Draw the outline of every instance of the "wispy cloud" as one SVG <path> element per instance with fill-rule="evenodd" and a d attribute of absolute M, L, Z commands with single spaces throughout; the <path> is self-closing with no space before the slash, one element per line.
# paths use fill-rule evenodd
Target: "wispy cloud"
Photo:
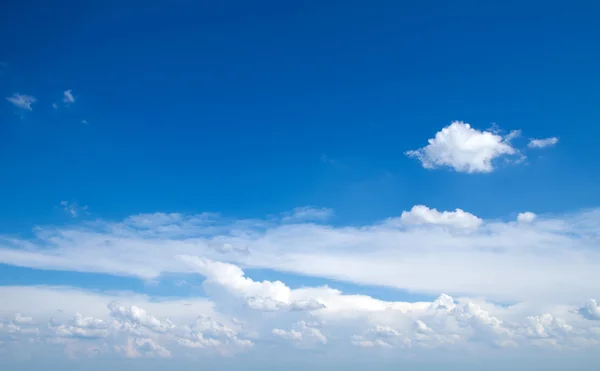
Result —
<path fill-rule="evenodd" d="M 333 214 L 333 210 L 326 208 L 303 207 L 299 207 L 292 210 L 291 212 L 283 213 L 282 221 L 290 223 L 296 222 L 317 221 L 324 221 L 330 218 Z"/>
<path fill-rule="evenodd" d="M 558 137 L 548 137 L 550 138 L 538 139 L 531 139 L 528 145 L 529 148 L 542 148 L 552 146 L 557 144 L 559 140 Z"/>
<path fill-rule="evenodd" d="M 322 154 L 320 158 L 322 162 L 328 164 L 333 165 L 337 164 L 337 161 L 330 157 L 325 154 Z"/>
<path fill-rule="evenodd" d="M 46 228 L 43 237 L 52 241 L 52 252 L 41 239 L 39 249 L 29 241 L 22 241 L 27 250 L 4 249 L 0 239 L 0 262 L 36 268 L 71 270 L 85 270 L 154 279 L 166 272 L 189 272 L 171 251 L 184 255 L 201 256 L 219 260 L 224 258 L 247 267 L 276 270 L 305 275 L 343 280 L 366 285 L 386 286 L 422 293 L 461 293 L 512 302 L 534 298 L 546 300 L 584 300 L 598 287 L 591 278 L 600 263 L 597 238 L 593 236 L 600 223 L 600 209 L 584 212 L 546 217 L 521 216 L 512 221 L 486 220 L 466 211 L 446 211 L 420 206 L 395 217 L 360 226 L 334 226 L 321 223 L 289 223 L 272 218 L 261 220 L 229 220 L 216 215 L 148 214 L 131 217 L 121 222 L 97 222 L 92 226 L 81 225 L 77 228 L 58 231 Z M 79 207 L 65 201 L 61 206 L 72 216 L 78 215 Z M 315 217 L 329 215 L 310 211 L 293 214 Z M 87 248 L 99 243 L 103 246 L 101 251 Z M 234 247 L 243 247 L 248 253 L 239 253 Z M 515 285 L 527 281 L 528 285 Z"/>
<path fill-rule="evenodd" d="M 85 119 L 80 122 L 83 124 L 88 125 L 89 123 L 88 124 L 87 119 L 86 121 Z"/>
<path fill-rule="evenodd" d="M 7 97 L 6 99 L 13 104 L 19 108 L 32 111 L 32 109 L 31 105 L 37 101 L 35 97 L 28 95 L 18 93 L 14 93 L 11 97 Z"/>
<path fill-rule="evenodd" d="M 64 94 L 63 102 L 68 104 L 70 103 L 74 103 L 75 101 L 75 99 L 73 95 L 72 94 L 72 90 L 70 89 L 65 91 L 64 90 L 63 96 Z"/>
<path fill-rule="evenodd" d="M 60 205 L 63 209 L 66 212 L 73 217 L 78 217 L 81 213 L 82 212 L 87 210 L 89 206 L 81 206 L 76 202 L 62 201 L 61 200 Z"/>

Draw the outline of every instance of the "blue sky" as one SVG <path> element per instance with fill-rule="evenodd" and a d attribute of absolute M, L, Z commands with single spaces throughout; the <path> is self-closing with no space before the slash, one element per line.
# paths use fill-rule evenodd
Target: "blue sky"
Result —
<path fill-rule="evenodd" d="M 362 349 L 358 357 L 389 357 L 384 348 L 404 349 L 401 355 L 424 360 L 422 342 L 441 352 L 458 337 L 460 350 L 491 344 L 515 358 L 514 367 L 526 366 L 518 359 L 532 347 L 582 348 L 589 360 L 591 348 L 599 347 L 600 287 L 594 280 L 599 254 L 600 201 L 598 75 L 600 27 L 596 20 L 600 5 L 595 1 L 499 3 L 469 1 L 421 3 L 392 1 L 208 2 L 40 2 L 7 1 L 0 16 L 0 175 L 0 289 L 12 304 L 0 304 L 0 346 L 22 350 L 22 343 L 6 341 L 2 329 L 18 327 L 21 341 L 41 340 L 36 359 L 45 359 L 52 343 L 70 357 L 100 365 L 86 356 L 165 357 L 176 363 L 196 356 L 219 364 L 222 354 L 231 353 L 270 367 L 261 357 L 273 346 L 292 343 L 290 355 L 327 363 L 349 349 Z M 190 300 L 221 326 L 219 345 L 204 343 L 215 323 L 202 322 L 186 335 L 179 331 L 195 317 L 179 301 Z M 33 338 L 35 325 L 51 319 L 59 309 L 66 316 Z M 430 332 L 399 315 L 408 305 Z M 175 326 L 164 333 L 152 326 L 168 318 Z M 135 337 L 122 329 L 137 328 Z M 449 306 L 442 293 L 454 298 Z"/>

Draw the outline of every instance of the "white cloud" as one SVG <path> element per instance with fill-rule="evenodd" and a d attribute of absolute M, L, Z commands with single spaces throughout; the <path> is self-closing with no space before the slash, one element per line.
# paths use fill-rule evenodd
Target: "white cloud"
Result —
<path fill-rule="evenodd" d="M 22 316 L 21 313 L 16 313 L 13 318 L 12 321 L 18 324 L 26 324 L 33 323 L 33 318 L 31 317 Z"/>
<path fill-rule="evenodd" d="M 193 325 L 184 327 L 184 331 L 178 334 L 177 342 L 184 347 L 193 348 L 213 348 L 223 355 L 229 355 L 236 351 L 249 350 L 254 344 L 249 340 L 240 338 L 237 331 L 207 316 L 200 316 Z"/>
<path fill-rule="evenodd" d="M 303 336 L 301 332 L 294 330 L 287 331 L 285 330 L 275 328 L 272 332 L 273 334 L 274 335 L 282 338 L 288 340 L 297 341 L 301 341 Z"/>
<path fill-rule="evenodd" d="M 74 103 L 75 101 L 75 99 L 73 95 L 72 94 L 72 90 L 70 89 L 63 92 L 63 102 L 67 104 Z"/>
<path fill-rule="evenodd" d="M 212 261 L 208 259 L 183 255 L 178 257 L 182 261 L 190 265 L 197 272 L 206 277 L 206 283 L 211 284 L 216 284 L 228 291 L 233 295 L 242 298 L 250 308 L 258 310 L 270 311 L 289 310 L 302 311 L 304 310 L 309 311 L 322 309 L 325 305 L 312 298 L 305 300 L 294 300 L 292 296 L 292 290 L 281 281 L 269 281 L 257 282 L 245 276 L 243 271 L 235 265 L 221 262 Z"/>
<path fill-rule="evenodd" d="M 517 216 L 517 221 L 520 223 L 530 223 L 534 221 L 536 217 L 536 214 L 531 212 L 522 212 L 524 213 L 519 213 Z"/>
<path fill-rule="evenodd" d="M 74 218 L 79 216 L 82 211 L 86 211 L 88 208 L 88 206 L 79 206 L 77 202 L 61 201 L 60 204 L 64 211 L 71 215 Z"/>
<path fill-rule="evenodd" d="M 222 264 L 235 264 L 257 269 L 269 269 L 366 285 L 384 286 L 434 295 L 440 292 L 456 293 L 502 301 L 539 300 L 582 301 L 597 295 L 597 286 L 593 280 L 600 258 L 596 234 L 600 224 L 600 209 L 568 214 L 536 217 L 536 222 L 524 228 L 523 224 L 495 219 L 482 221 L 476 229 L 440 228 L 439 224 L 409 224 L 385 221 L 359 226 L 333 226 L 308 223 L 282 224 L 272 220 L 231 220 L 209 214 L 191 215 L 173 214 L 135 216 L 116 223 L 99 220 L 57 228 L 37 227 L 35 239 L 0 238 L 0 263 L 36 268 L 94 272 L 139 277 L 148 280 L 157 278 L 164 273 L 199 273 L 207 278 L 207 285 L 217 285 L 232 297 L 237 297 L 251 307 L 278 310 L 313 309 L 312 298 L 329 308 L 329 304 L 314 296 L 296 297 L 285 284 L 257 282 L 245 276 L 241 269 Z M 436 221 L 449 222 L 439 216 L 445 212 L 439 210 Z"/>
<path fill-rule="evenodd" d="M 294 329 L 286 330 L 276 328 L 272 330 L 272 334 L 283 339 L 293 341 L 296 345 L 305 346 L 310 346 L 318 344 L 327 344 L 328 340 L 327 339 L 318 328 L 311 327 L 304 321 L 300 321 L 294 324 Z"/>
<path fill-rule="evenodd" d="M 404 224 L 413 225 L 437 225 L 453 227 L 457 228 L 474 229 L 480 226 L 483 221 L 476 216 L 457 208 L 455 211 L 446 211 L 440 212 L 436 209 L 431 209 L 423 205 L 416 205 L 409 211 L 402 212 L 399 221 Z"/>
<path fill-rule="evenodd" d="M 91 317 L 84 317 L 79 313 L 77 312 L 72 320 L 65 324 L 61 324 L 56 321 L 50 321 L 50 328 L 54 330 L 57 336 L 62 337 L 91 338 L 100 338 L 107 337 L 109 333 L 109 325 L 103 320 Z"/>
<path fill-rule="evenodd" d="M 14 93 L 11 97 L 7 97 L 6 99 L 13 104 L 19 108 L 32 111 L 32 109 L 31 105 L 35 103 L 37 101 L 35 97 L 27 95 L 16 93 Z"/>
<path fill-rule="evenodd" d="M 114 350 L 124 355 L 129 358 L 149 357 L 151 358 L 158 357 L 162 358 L 171 357 L 171 352 L 162 346 L 156 343 L 150 338 L 129 338 L 126 345 L 122 346 L 115 346 Z"/>
<path fill-rule="evenodd" d="M 280 338 L 302 348 L 359 346 L 365 348 L 453 349 L 456 353 L 477 346 L 479 350 L 487 348 L 511 348 L 552 347 L 558 349 L 584 349 L 600 345 L 600 332 L 596 330 L 595 323 L 576 314 L 576 307 L 547 307 L 540 316 L 533 307 L 524 311 L 521 305 L 502 307 L 485 302 L 464 298 L 456 300 L 446 294 L 431 302 L 416 303 L 379 301 L 382 306 L 365 308 L 361 301 L 378 299 L 337 293 L 338 307 L 332 305 L 334 312 L 328 312 L 329 308 L 312 313 L 303 312 L 292 315 L 288 312 L 263 313 L 258 316 L 250 309 L 239 308 L 235 316 L 241 316 L 242 320 L 234 320 L 231 316 L 212 311 L 212 306 L 191 308 L 183 306 L 181 301 L 172 299 L 157 299 L 122 294 L 119 298 L 128 302 L 123 305 L 114 305 L 114 296 L 66 288 L 36 287 L 0 287 L 0 295 L 7 300 L 9 308 L 2 305 L 0 311 L 19 309 L 20 315 L 13 315 L 0 326 L 0 340 L 4 333 L 12 337 L 11 347 L 22 350 L 25 343 L 29 352 L 44 350 L 44 345 L 62 347 L 68 356 L 120 355 L 128 358 L 149 357 L 178 357 L 187 352 L 205 352 L 201 354 L 232 355 L 242 352 L 265 352 L 272 355 L 273 348 L 266 346 L 265 339 Z M 327 287 L 314 287 L 305 289 L 313 295 L 330 292 Z M 35 316 L 35 320 L 19 326 L 14 323 L 14 319 Z M 78 314 L 82 304 L 89 309 L 90 314 Z M 58 303 L 64 308 L 61 313 L 54 310 Z M 160 317 L 145 308 L 153 308 Z M 190 316 L 197 316 L 190 325 Z M 344 312 L 355 313 L 350 318 Z"/>
<path fill-rule="evenodd" d="M 509 141 L 517 135 L 519 131 L 514 131 L 504 137 L 488 131 L 480 131 L 461 121 L 455 121 L 437 133 L 434 138 L 428 140 L 428 145 L 419 149 L 407 151 L 405 155 L 418 159 L 425 169 L 434 169 L 440 167 L 449 167 L 458 172 L 473 173 L 485 173 L 494 171 L 492 162 L 500 157 L 518 154 L 517 150 L 510 145 Z"/>
<path fill-rule="evenodd" d="M 82 120 L 81 123 L 87 125 L 89 124 L 86 120 Z"/>
<path fill-rule="evenodd" d="M 552 146 L 558 143 L 559 139 L 556 137 L 548 137 L 550 138 L 540 139 L 531 139 L 528 145 L 529 148 L 542 148 L 550 146 Z"/>
<path fill-rule="evenodd" d="M 4 323 L 0 321 L 0 340 L 3 332 L 13 335 L 14 346 L 20 346 L 33 340 L 42 340 L 46 344 L 63 346 L 66 353 L 75 350 L 80 353 L 102 348 L 102 352 L 113 352 L 128 357 L 169 357 L 172 353 L 166 349 L 181 346 L 185 348 L 200 348 L 196 345 L 203 340 L 216 354 L 229 355 L 236 352 L 249 350 L 253 345 L 251 341 L 240 337 L 239 332 L 214 318 L 224 317 L 212 309 L 212 304 L 205 299 L 197 298 L 185 299 L 192 302 L 190 306 L 184 306 L 182 299 L 161 300 L 157 301 L 147 297 L 122 293 L 118 298 L 128 303 L 123 305 L 116 303 L 114 296 L 89 292 L 69 288 L 33 287 L 0 287 L 0 295 L 10 302 L 0 306 L 0 314 L 19 308 L 27 315 L 17 313 Z M 155 316 L 139 305 L 150 308 L 165 315 L 173 316 L 176 323 L 171 322 L 169 318 Z M 93 316 L 85 316 L 79 313 L 78 309 L 87 309 Z M 37 314 L 38 320 L 34 322 L 26 316 Z M 59 312 L 54 309 L 58 304 L 63 308 Z M 194 322 L 188 325 L 191 318 Z"/>
<path fill-rule="evenodd" d="M 123 306 L 116 302 L 110 302 L 108 308 L 112 317 L 117 318 L 132 326 L 139 326 L 147 328 L 155 332 L 163 333 L 172 330 L 175 326 L 168 320 L 162 321 L 147 313 L 145 310 L 134 305 L 130 306 Z"/>
<path fill-rule="evenodd" d="M 52 107 L 56 110 L 58 109 L 58 105 L 56 103 L 52 103 Z"/>

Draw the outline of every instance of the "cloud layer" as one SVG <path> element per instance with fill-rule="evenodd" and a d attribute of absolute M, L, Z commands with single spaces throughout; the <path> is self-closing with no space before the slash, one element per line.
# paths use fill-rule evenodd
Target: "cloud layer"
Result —
<path fill-rule="evenodd" d="M 464 210 L 440 211 L 420 205 L 395 217 L 363 226 L 333 226 L 308 222 L 290 223 L 282 219 L 246 220 L 232 220 L 213 214 L 186 215 L 157 213 L 132 216 L 120 222 L 93 221 L 58 228 L 40 227 L 35 230 L 36 238 L 24 240 L 6 236 L 0 239 L 0 263 L 33 268 L 105 273 L 151 280 L 168 273 L 189 273 L 199 269 L 180 257 L 185 256 L 237 264 L 248 268 L 267 269 L 370 285 L 383 286 L 435 295 L 441 292 L 482 296 L 499 301 L 542 300 L 585 300 L 599 289 L 594 279 L 600 260 L 597 232 L 600 222 L 600 209 L 560 215 L 536 216 L 530 212 L 521 213 L 516 220 L 484 220 Z M 206 264 L 199 271 L 209 279 L 215 266 Z M 238 280 L 240 285 L 248 284 L 242 277 Z"/>
<path fill-rule="evenodd" d="M 7 236 L 0 238 L 0 262 L 24 267 L 104 273 L 150 280 L 168 280 L 169 275 L 183 274 L 201 277 L 203 296 L 159 299 L 131 293 L 101 293 L 66 287 L 0 287 L 1 340 L 11 350 L 29 343 L 28 352 L 52 352 L 58 349 L 69 357 L 171 358 L 185 355 L 227 356 L 268 352 L 274 346 L 312 352 L 334 352 L 352 349 L 370 352 L 401 350 L 422 351 L 449 349 L 456 351 L 495 349 L 510 352 L 532 349 L 585 350 L 600 346 L 599 288 L 595 279 L 600 261 L 598 250 L 599 209 L 560 215 L 538 215 L 522 211 L 512 220 L 486 220 L 461 209 L 443 212 L 420 204 L 394 217 L 363 226 L 334 226 L 302 220 L 324 219 L 320 213 L 294 211 L 262 220 L 234 220 L 214 214 L 137 214 L 119 222 L 95 220 L 58 228 L 38 227 L 34 239 L 19 239 Z M 418 302 L 396 301 L 334 289 L 324 284 L 292 288 L 285 280 L 254 280 L 247 269 L 266 269 L 369 285 L 385 286 L 422 293 L 438 299 Z M 301 213 L 297 223 L 287 218 Z"/>

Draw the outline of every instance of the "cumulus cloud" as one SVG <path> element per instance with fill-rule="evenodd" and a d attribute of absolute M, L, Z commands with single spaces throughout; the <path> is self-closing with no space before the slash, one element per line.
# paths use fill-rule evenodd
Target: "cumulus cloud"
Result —
<path fill-rule="evenodd" d="M 531 139 L 528 144 L 529 149 L 530 148 L 542 148 L 552 146 L 557 144 L 559 140 L 558 137 L 548 137 L 550 138 L 538 139 Z"/>
<path fill-rule="evenodd" d="M 54 320 L 50 322 L 50 328 L 54 330 L 57 336 L 62 337 L 98 338 L 102 338 L 108 336 L 109 332 L 108 328 L 109 328 L 108 324 L 103 320 L 91 317 L 83 317 L 80 313 L 76 313 L 74 318 L 67 323 L 61 324 Z"/>
<path fill-rule="evenodd" d="M 12 320 L 14 323 L 21 324 L 26 324 L 33 323 L 33 319 L 34 318 L 21 315 L 21 313 L 16 313 L 13 318 Z"/>
<path fill-rule="evenodd" d="M 208 283 L 214 283 L 227 290 L 232 294 L 245 299 L 247 305 L 252 309 L 270 311 L 288 310 L 307 311 L 322 309 L 324 305 L 311 298 L 308 300 L 294 300 L 292 297 L 292 290 L 281 281 L 269 281 L 257 282 L 245 276 L 244 272 L 238 267 L 232 264 L 214 261 L 204 258 L 183 255 L 178 258 L 194 267 L 196 271 L 206 277 Z"/>
<path fill-rule="evenodd" d="M 163 333 L 169 331 L 175 327 L 169 320 L 162 321 L 149 314 L 143 309 L 136 306 L 123 306 L 116 302 L 111 302 L 108 306 L 111 316 L 119 319 L 130 325 L 145 327 L 155 332 Z"/>
<path fill-rule="evenodd" d="M 70 89 L 63 92 L 63 102 L 67 104 L 74 103 L 75 101 L 75 99 L 73 95 L 72 94 L 72 90 Z"/>
<path fill-rule="evenodd" d="M 157 301 L 151 302 L 150 298 L 144 297 L 133 298 L 129 295 L 121 297 L 129 304 L 122 305 L 115 302 L 111 296 L 66 288 L 32 287 L 0 287 L 0 293 L 11 302 L 12 306 L 38 313 L 39 321 L 28 320 L 27 316 L 18 313 L 12 316 L 10 320 L 0 321 L 0 340 L 3 333 L 12 335 L 14 347 L 21 347 L 34 341 L 43 342 L 35 348 L 45 345 L 63 346 L 66 354 L 84 356 L 113 352 L 129 358 L 148 357 L 171 357 L 170 348 L 208 348 L 217 354 L 228 355 L 251 349 L 253 345 L 251 341 L 241 337 L 238 331 L 211 317 L 223 315 L 213 312 L 212 305 L 203 307 L 193 303 L 184 309 L 180 300 Z M 141 307 L 131 303 L 132 300 L 146 307 L 151 307 L 164 314 L 171 314 L 175 316 L 176 324 L 164 317 L 160 318 Z M 75 310 L 82 309 L 81 304 L 95 312 L 96 316 L 84 316 Z M 58 302 L 65 308 L 58 312 L 52 309 Z M 200 310 L 200 316 L 189 325 L 189 316 L 198 316 Z M 65 295 L 69 295 L 70 301 L 63 302 Z M 0 311 L 11 309 L 1 306 Z M 109 301 L 99 308 L 96 305 Z M 73 318 L 67 316 L 75 311 Z M 36 293 L 38 297 L 27 296 Z"/>
<path fill-rule="evenodd" d="M 522 212 L 524 213 L 519 213 L 517 216 L 517 221 L 520 223 L 530 223 L 534 221 L 536 217 L 536 214 L 531 212 Z"/>
<path fill-rule="evenodd" d="M 300 321 L 294 324 L 295 329 L 288 330 L 280 329 L 276 328 L 272 330 L 272 334 L 283 339 L 291 341 L 298 345 L 308 346 L 318 344 L 327 344 L 327 339 L 318 328 L 311 327 L 304 321 Z"/>
<path fill-rule="evenodd" d="M 254 344 L 250 340 L 239 338 L 239 332 L 207 316 L 200 316 L 193 325 L 184 327 L 177 337 L 177 341 L 182 347 L 193 348 L 212 349 L 223 355 L 229 355 L 239 351 L 244 351 L 252 348 Z"/>
<path fill-rule="evenodd" d="M 494 170 L 492 162 L 500 157 L 518 154 L 517 150 L 511 146 L 510 140 L 518 135 L 518 131 L 513 131 L 504 137 L 488 131 L 480 131 L 461 121 L 455 121 L 437 133 L 434 138 L 428 140 L 428 145 L 419 149 L 407 151 L 405 155 L 418 159 L 424 168 L 431 169 L 442 167 L 449 167 L 458 172 L 471 173 L 488 173 Z"/>
<path fill-rule="evenodd" d="M 37 287 L 0 287 L 0 295 L 10 301 L 13 309 L 19 309 L 23 314 L 10 316 L 10 320 L 0 321 L 0 340 L 4 334 L 12 336 L 11 346 L 21 350 L 26 343 L 30 351 L 48 346 L 63 347 L 67 354 L 82 356 L 94 356 L 100 353 L 119 355 L 130 358 L 176 356 L 183 351 L 204 352 L 225 356 L 246 352 L 273 351 L 263 342 L 269 338 L 289 342 L 301 348 L 353 346 L 365 348 L 399 348 L 427 350 L 442 348 L 458 351 L 469 349 L 474 345 L 484 348 L 513 348 L 550 347 L 558 349 L 584 349 L 599 345 L 600 333 L 596 330 L 594 321 L 587 321 L 582 316 L 570 315 L 573 309 L 557 307 L 545 308 L 541 315 L 534 309 L 517 305 L 506 307 L 466 298 L 457 299 L 445 294 L 430 302 L 415 303 L 405 302 L 387 302 L 368 297 L 335 293 L 337 305 L 332 305 L 333 311 L 301 312 L 301 320 L 287 312 L 277 312 L 259 316 L 250 309 L 235 313 L 243 320 L 234 320 L 231 316 L 211 311 L 214 306 L 194 310 L 182 309 L 181 302 L 174 299 L 131 298 L 121 297 L 129 303 L 117 305 L 112 301 L 96 307 L 112 297 L 108 295 L 63 288 Z M 14 319 L 30 317 L 34 312 L 38 314 L 36 321 L 27 321 L 26 327 L 15 326 Z M 61 319 L 54 318 L 53 309 L 57 302 L 61 303 L 65 317 Z M 328 288 L 324 287 L 303 288 L 313 294 L 320 292 L 326 297 Z M 95 315 L 82 315 L 77 312 L 82 303 L 87 305 Z M 379 306 L 360 304 L 368 300 L 381 302 Z M 157 312 L 164 313 L 162 317 L 148 311 L 151 306 Z M 71 295 L 69 302 L 62 302 L 65 294 Z M 189 324 L 190 314 L 199 316 Z M 227 323 L 215 317 L 228 318 Z M 28 296 L 35 293 L 41 298 Z M 74 317 L 66 316 L 75 311 Z M 343 313 L 354 313 L 349 317 Z"/>
<path fill-rule="evenodd" d="M 399 221 L 404 224 L 413 225 L 437 225 L 469 229 L 473 229 L 479 227 L 483 221 L 476 216 L 457 208 L 455 211 L 446 211 L 440 212 L 436 209 L 431 209 L 423 205 L 416 205 L 409 211 L 402 212 Z"/>
<path fill-rule="evenodd" d="M 37 101 L 35 97 L 28 95 L 16 93 L 15 93 L 10 97 L 5 98 L 11 103 L 17 107 L 23 109 L 27 110 L 32 111 L 32 109 L 31 105 L 35 103 Z"/>
<path fill-rule="evenodd" d="M 171 357 L 171 352 L 164 347 L 158 344 L 150 338 L 128 338 L 126 345 L 114 347 L 115 351 L 124 355 L 129 358 L 147 357 L 152 358 L 158 357 L 162 358 Z"/>

